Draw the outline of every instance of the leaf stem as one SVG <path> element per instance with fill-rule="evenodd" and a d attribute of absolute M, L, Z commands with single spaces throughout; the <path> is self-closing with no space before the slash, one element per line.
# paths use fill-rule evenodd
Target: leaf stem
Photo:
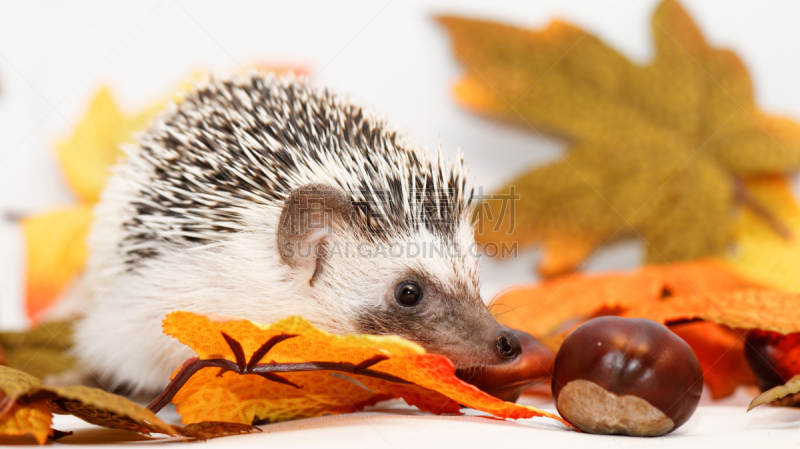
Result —
<path fill-rule="evenodd" d="M 272 348 L 276 343 L 295 336 L 284 336 L 280 339 L 273 338 L 255 352 L 251 362 L 245 365 L 243 351 L 239 352 L 241 345 L 223 332 L 224 339 L 234 351 L 237 361 L 235 362 L 225 359 L 209 359 L 203 360 L 196 357 L 186 360 L 179 371 L 164 390 L 146 408 L 156 413 L 169 403 L 190 378 L 199 371 L 205 368 L 214 367 L 221 368 L 221 372 L 231 371 L 244 375 L 249 374 L 258 375 L 272 381 L 300 388 L 295 384 L 277 375 L 276 373 L 305 372 L 314 371 L 335 371 L 369 377 L 396 383 L 407 384 L 411 383 L 402 378 L 368 368 L 387 359 L 387 356 L 379 355 L 357 364 L 342 362 L 264 363 L 252 364 L 253 360 L 261 360 L 268 352 L 261 349 L 265 347 Z"/>

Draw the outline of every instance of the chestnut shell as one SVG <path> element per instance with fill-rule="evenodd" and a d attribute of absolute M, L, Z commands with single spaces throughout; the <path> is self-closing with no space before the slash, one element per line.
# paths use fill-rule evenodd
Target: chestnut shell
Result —
<path fill-rule="evenodd" d="M 517 358 L 505 364 L 485 366 L 478 368 L 456 370 L 456 376 L 462 380 L 475 386 L 487 393 L 501 400 L 512 402 L 516 402 L 524 390 L 532 384 L 550 378 L 555 356 L 551 350 L 539 342 L 535 337 L 521 330 L 511 329 L 512 333 L 518 338 L 521 344 L 521 353 Z"/>
<path fill-rule="evenodd" d="M 580 379 L 589 381 L 618 396 L 631 395 L 641 398 L 662 412 L 674 422 L 673 430 L 686 422 L 696 409 L 703 387 L 703 372 L 697 357 L 689 345 L 665 326 L 647 319 L 631 319 L 610 316 L 593 319 L 581 325 L 566 338 L 556 357 L 552 385 L 552 393 L 557 405 L 559 393 L 569 382 Z"/>

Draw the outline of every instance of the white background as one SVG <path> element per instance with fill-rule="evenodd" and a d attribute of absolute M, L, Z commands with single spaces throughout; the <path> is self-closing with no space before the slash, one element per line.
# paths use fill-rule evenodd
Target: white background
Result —
<path fill-rule="evenodd" d="M 365 101 L 392 118 L 432 152 L 440 138 L 447 156 L 462 147 L 476 184 L 492 187 L 526 167 L 557 158 L 564 148 L 560 141 L 542 138 L 533 132 L 478 117 L 459 109 L 449 92 L 461 69 L 451 53 L 449 40 L 431 17 L 437 13 L 457 13 L 539 28 L 556 16 L 588 29 L 631 58 L 644 64 L 652 55 L 649 20 L 658 2 L 654 0 L 548 0 L 509 2 L 390 0 L 372 1 L 265 2 L 245 1 L 222 2 L 162 0 L 134 2 L 0 2 L 0 212 L 24 215 L 73 201 L 54 161 L 54 143 L 67 137 L 85 110 L 88 102 L 102 84 L 111 85 L 122 107 L 132 112 L 166 96 L 193 71 L 206 68 L 222 75 L 254 62 L 307 66 L 315 83 L 330 84 Z M 800 3 L 788 1 L 756 1 L 705 0 L 683 2 L 712 44 L 733 48 L 751 70 L 758 102 L 769 112 L 782 113 L 800 119 Z M 13 222 L 0 222 L 0 327 L 14 329 L 25 325 L 19 302 L 22 298 L 22 247 L 20 230 Z M 534 252 L 508 264 L 484 266 L 484 295 L 487 299 L 505 286 L 533 279 Z M 590 270 L 637 266 L 642 252 L 635 243 L 620 243 L 603 250 L 587 265 Z M 531 436 L 528 445 L 533 446 L 537 437 Z"/>

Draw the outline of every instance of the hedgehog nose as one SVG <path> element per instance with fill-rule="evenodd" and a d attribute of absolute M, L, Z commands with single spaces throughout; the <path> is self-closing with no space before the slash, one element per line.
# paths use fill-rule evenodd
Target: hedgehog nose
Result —
<path fill-rule="evenodd" d="M 498 354 L 505 359 L 515 359 L 521 352 L 521 344 L 518 338 L 510 332 L 504 330 L 498 337 L 496 341 L 496 346 Z"/>

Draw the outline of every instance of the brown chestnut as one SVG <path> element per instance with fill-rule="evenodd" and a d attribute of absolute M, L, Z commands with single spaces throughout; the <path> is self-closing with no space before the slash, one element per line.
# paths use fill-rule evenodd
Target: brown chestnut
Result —
<path fill-rule="evenodd" d="M 518 338 L 521 344 L 521 353 L 512 361 L 499 365 L 490 365 L 477 368 L 462 369 L 456 370 L 456 376 L 495 397 L 504 401 L 515 402 L 526 388 L 535 382 L 550 378 L 555 357 L 553 352 L 528 333 L 514 329 L 510 331 Z"/>
<path fill-rule="evenodd" d="M 696 409 L 703 387 L 703 372 L 697 356 L 688 344 L 663 325 L 647 319 L 629 319 L 612 316 L 593 319 L 581 325 L 566 338 L 556 356 L 552 384 L 552 391 L 556 406 L 562 417 L 583 431 L 591 433 L 643 436 L 658 436 L 671 432 L 686 422 Z"/>
<path fill-rule="evenodd" d="M 745 356 L 756 377 L 759 388 L 764 391 L 783 384 L 796 375 L 800 374 L 800 333 L 796 333 L 784 335 L 776 332 L 757 330 L 753 330 L 747 334 L 745 348 Z"/>

